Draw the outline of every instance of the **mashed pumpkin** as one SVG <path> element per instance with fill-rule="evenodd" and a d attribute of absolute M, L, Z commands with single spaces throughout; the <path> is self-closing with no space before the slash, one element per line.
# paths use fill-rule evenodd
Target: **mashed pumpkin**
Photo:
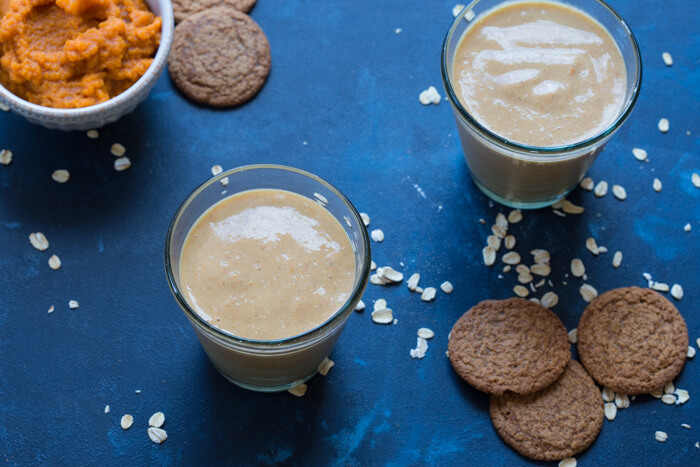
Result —
<path fill-rule="evenodd" d="M 17 96 L 39 105 L 57 108 L 76 108 L 90 106 L 107 100 L 125 91 L 143 75 L 151 64 L 160 41 L 161 19 L 150 12 L 144 0 L 0 0 L 0 83 Z"/>

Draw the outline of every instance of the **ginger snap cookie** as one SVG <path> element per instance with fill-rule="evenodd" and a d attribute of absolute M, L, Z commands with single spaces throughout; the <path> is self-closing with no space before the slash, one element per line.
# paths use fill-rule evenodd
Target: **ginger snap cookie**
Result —
<path fill-rule="evenodd" d="M 541 391 L 528 395 L 519 395 L 508 393 L 501 396 L 490 395 L 489 410 L 493 426 L 504 441 L 521 454 L 532 459 L 550 461 L 570 457 L 586 449 L 597 437 L 603 424 L 604 408 L 601 392 L 583 367 L 576 360 L 570 360 L 564 372 L 556 382 Z"/>
<path fill-rule="evenodd" d="M 474 387 L 484 392 L 502 396 L 507 390 L 519 394 L 529 394 L 544 388 L 555 381 L 562 373 L 571 357 L 566 328 L 555 314 L 536 303 L 520 298 L 513 298 L 504 300 L 485 300 L 471 308 L 455 323 L 450 334 L 448 348 L 450 361 L 457 374 Z"/>
<path fill-rule="evenodd" d="M 195 101 L 217 107 L 225 107 L 238 105 L 247 101 L 257 94 L 265 82 L 270 70 L 271 62 L 269 42 L 257 23 L 246 14 L 230 8 L 212 8 L 193 15 L 181 22 L 175 29 L 171 52 L 168 63 L 170 75 L 176 85 L 182 92 Z"/>
<path fill-rule="evenodd" d="M 188 17 L 196 13 L 219 6 L 232 8 L 245 13 L 249 12 L 255 4 L 257 0 L 173 0 L 172 2 L 175 21 L 179 23 Z"/>
<path fill-rule="evenodd" d="M 642 394 L 661 388 L 676 377 L 683 367 L 686 358 L 689 340 L 685 321 L 673 304 L 660 294 L 652 290 L 635 287 L 613 289 L 601 295 L 588 305 L 581 317 L 578 327 L 578 351 L 583 364 L 594 379 L 601 385 L 624 394 Z"/>

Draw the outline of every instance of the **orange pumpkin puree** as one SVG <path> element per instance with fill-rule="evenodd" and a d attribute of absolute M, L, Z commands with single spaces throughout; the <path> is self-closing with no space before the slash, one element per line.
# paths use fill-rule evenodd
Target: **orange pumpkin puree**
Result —
<path fill-rule="evenodd" d="M 90 106 L 107 100 L 125 91 L 144 74 L 152 62 L 160 42 L 161 18 L 151 13 L 144 0 L 0 0 L 0 84 L 16 95 L 35 104 L 57 108 L 76 108 Z"/>

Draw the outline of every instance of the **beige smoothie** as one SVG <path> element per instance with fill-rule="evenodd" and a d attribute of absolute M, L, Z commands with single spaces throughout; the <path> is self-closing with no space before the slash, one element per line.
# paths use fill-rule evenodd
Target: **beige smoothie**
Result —
<path fill-rule="evenodd" d="M 345 304 L 353 290 L 356 269 L 354 252 L 349 238 L 335 217 L 313 200 L 289 191 L 270 189 L 258 189 L 239 193 L 219 201 L 202 215 L 192 227 L 183 245 L 179 271 L 185 298 L 193 309 L 210 324 L 237 337 L 258 340 L 277 340 L 303 334 L 328 320 Z"/>
<path fill-rule="evenodd" d="M 625 104 L 627 89 L 627 73 L 624 59 L 614 39 L 602 25 L 583 11 L 560 3 L 545 1 L 519 1 L 503 3 L 481 14 L 464 31 L 455 49 L 451 72 L 451 81 L 456 97 L 470 116 L 493 134 L 510 142 L 537 148 L 561 147 L 584 141 L 605 131 L 619 116 Z M 603 147 L 603 143 L 576 150 L 564 150 L 545 155 L 540 150 L 524 151 L 511 149 L 497 140 L 485 136 L 456 111 L 457 123 L 466 161 L 477 184 L 507 204 L 537 207 L 554 201 L 578 183 Z"/>

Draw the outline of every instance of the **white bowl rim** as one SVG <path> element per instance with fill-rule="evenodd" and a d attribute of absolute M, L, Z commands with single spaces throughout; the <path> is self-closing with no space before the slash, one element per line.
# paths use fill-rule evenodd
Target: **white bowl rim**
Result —
<path fill-rule="evenodd" d="M 138 92 L 139 84 L 158 79 L 168 57 L 172 40 L 174 28 L 172 0 L 144 0 L 153 11 L 152 4 L 156 4 L 160 6 L 161 28 L 161 39 L 153 61 L 144 74 L 124 92 L 101 103 L 85 107 L 68 109 L 47 107 L 32 103 L 17 96 L 0 84 L 0 101 L 5 100 L 12 107 L 17 107 L 23 111 L 55 121 L 66 118 L 70 120 L 87 118 L 115 108 L 131 100 L 134 93 Z"/>

